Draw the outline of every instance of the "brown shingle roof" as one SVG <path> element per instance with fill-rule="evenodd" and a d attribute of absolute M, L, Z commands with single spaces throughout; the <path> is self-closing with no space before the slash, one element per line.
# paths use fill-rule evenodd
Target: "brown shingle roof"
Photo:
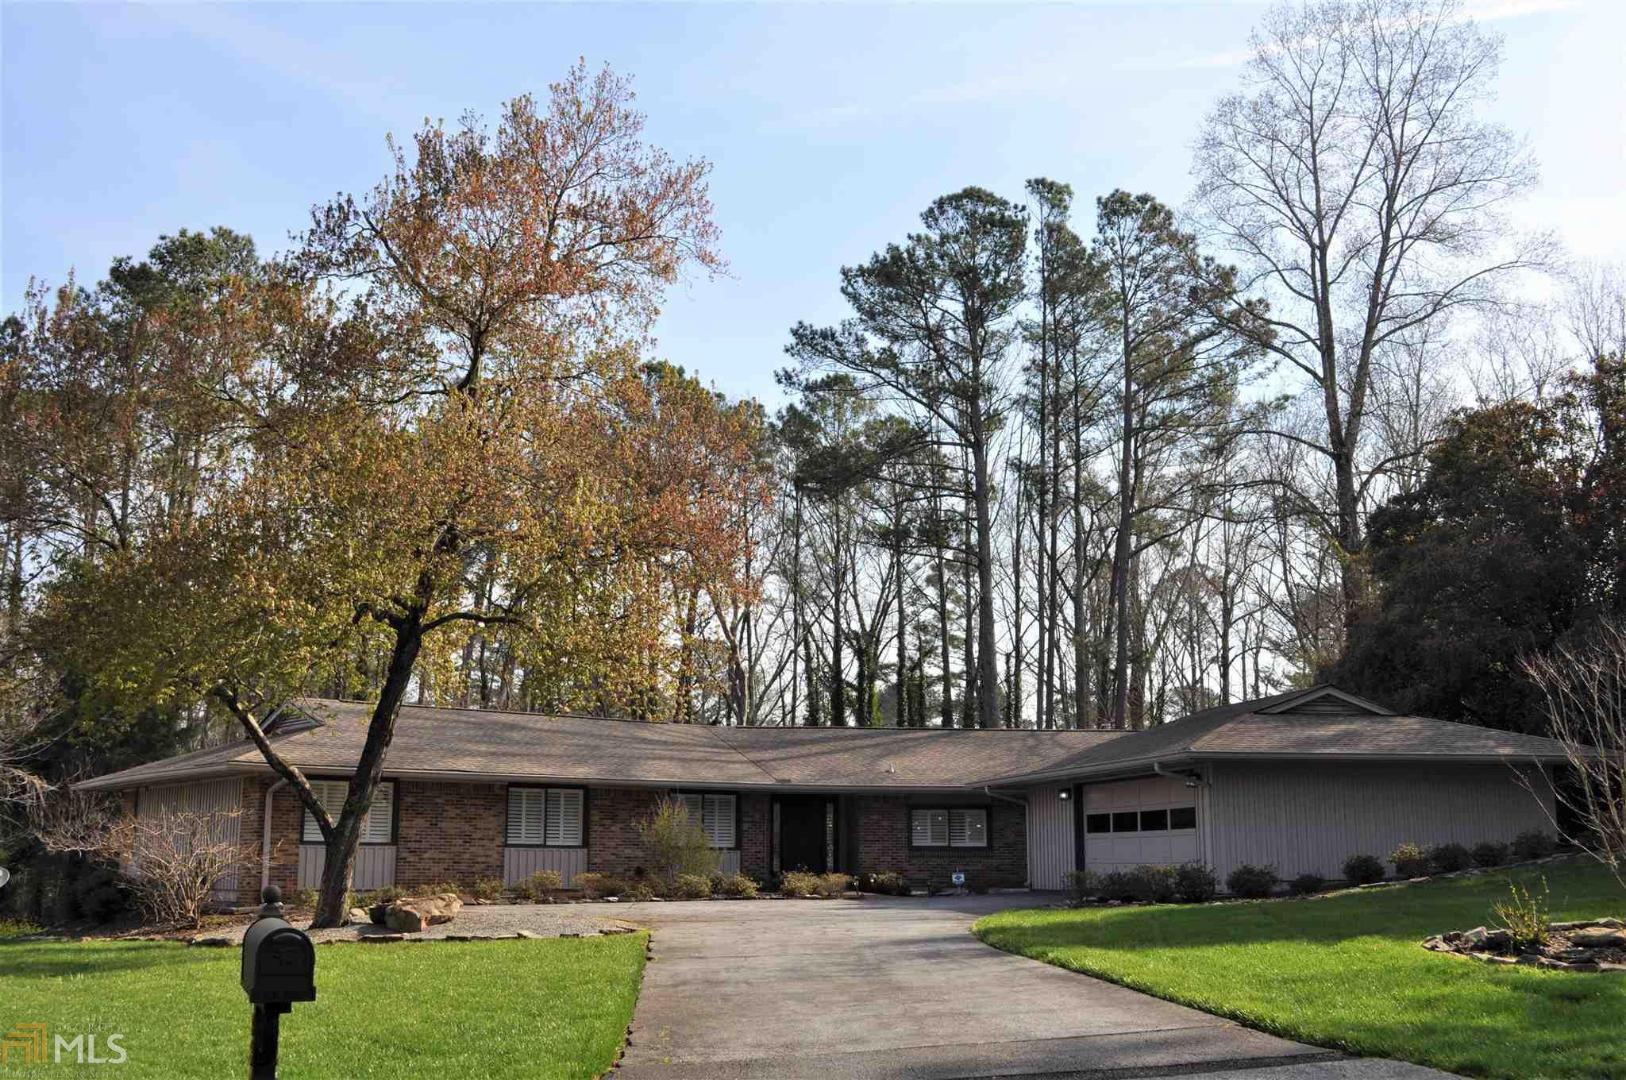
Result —
<path fill-rule="evenodd" d="M 1507 760 L 1562 759 L 1563 748 L 1552 740 L 1425 718 L 1396 715 L 1328 688 L 1313 688 L 1210 709 L 1140 732 L 1011 730 L 732 728 L 478 710 L 403 707 L 385 765 L 388 776 L 702 786 L 936 791 L 1024 783 L 1146 768 L 1153 762 L 1229 755 L 1308 759 L 1325 758 Z M 368 704 L 319 700 L 301 704 L 321 725 L 272 737 L 283 758 L 309 773 L 348 773 L 359 756 L 371 710 Z M 113 773 L 80 785 L 87 790 L 112 790 L 236 772 L 265 772 L 268 767 L 251 743 L 237 742 Z"/>
<path fill-rule="evenodd" d="M 965 731 L 874 729 L 732 728 L 478 710 L 402 707 L 386 763 L 386 775 L 689 785 L 925 789 L 976 786 L 985 778 L 1031 766 L 1045 767 L 1122 733 L 1096 731 Z M 301 703 L 322 724 L 272 739 L 283 758 L 308 773 L 348 772 L 359 757 L 370 713 L 368 704 L 320 700 Z M 220 773 L 263 771 L 268 767 L 251 743 L 235 743 L 133 768 L 81 784 L 87 790 L 127 788 Z"/>

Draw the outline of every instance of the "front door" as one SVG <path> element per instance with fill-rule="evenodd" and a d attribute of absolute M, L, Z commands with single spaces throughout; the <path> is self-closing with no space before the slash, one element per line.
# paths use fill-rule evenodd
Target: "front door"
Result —
<path fill-rule="evenodd" d="M 781 872 L 797 871 L 826 872 L 829 868 L 827 856 L 832 838 L 833 806 L 825 798 L 787 798 L 779 801 L 779 867 Z"/>

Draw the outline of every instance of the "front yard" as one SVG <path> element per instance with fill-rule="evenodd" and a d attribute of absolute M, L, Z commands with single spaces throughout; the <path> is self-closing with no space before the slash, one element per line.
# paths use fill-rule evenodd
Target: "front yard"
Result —
<path fill-rule="evenodd" d="M 1555 920 L 1626 914 L 1626 894 L 1606 872 L 1591 863 L 1570 862 L 1541 868 L 1352 892 L 1301 900 L 1002 912 L 979 920 L 973 931 L 990 945 L 1093 975 L 1228 1017 L 1279 1035 L 1366 1055 L 1395 1057 L 1465 1074 L 1492 1077 L 1622 1077 L 1626 1068 L 1626 973 L 1575 974 L 1496 965 L 1425 951 L 1419 943 L 1430 934 L 1494 923 L 1490 905 L 1507 897 L 1509 879 L 1536 885 L 1545 874 Z"/>
<path fill-rule="evenodd" d="M 475 1080 L 512 1077 L 583 1078 L 597 1076 L 612 1065 L 632 1014 L 644 966 L 645 933 L 600 938 L 321 946 L 317 952 L 318 1001 L 296 1006 L 282 1024 L 281 1075 L 312 1080 L 422 1076 Z M 120 1077 L 211 1078 L 241 1074 L 246 1068 L 250 1010 L 239 984 L 240 950 L 145 942 L 7 942 L 0 934 L 0 1035 L 23 1023 L 45 1023 L 51 1036 L 97 1035 L 98 1052 L 104 1056 L 107 1036 L 119 1033 L 129 1061 L 115 1070 Z M 15 1050 L 4 1074 L 32 1074 Z M 78 1075 L 65 1065 L 37 1068 L 42 1075 Z M 83 1075 L 104 1075 L 108 1068 L 84 1065 Z"/>

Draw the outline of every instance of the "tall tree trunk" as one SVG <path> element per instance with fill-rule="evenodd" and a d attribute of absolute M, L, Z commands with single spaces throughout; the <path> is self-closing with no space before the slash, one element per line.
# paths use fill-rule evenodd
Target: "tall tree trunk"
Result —
<path fill-rule="evenodd" d="M 1111 582 L 1114 643 L 1112 679 L 1112 698 L 1108 720 L 1114 728 L 1128 727 L 1129 637 L 1131 630 L 1129 613 L 1130 565 L 1133 547 L 1133 525 L 1135 496 L 1133 477 L 1135 423 L 1133 366 L 1127 329 L 1123 337 L 1123 382 L 1122 386 L 1120 456 L 1117 480 L 1118 509 Z"/>

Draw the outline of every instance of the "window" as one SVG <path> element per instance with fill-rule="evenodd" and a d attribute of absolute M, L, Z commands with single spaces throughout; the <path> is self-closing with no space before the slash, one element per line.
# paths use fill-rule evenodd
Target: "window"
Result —
<path fill-rule="evenodd" d="M 1144 832 L 1157 831 L 1168 831 L 1169 811 L 1165 809 L 1141 811 L 1139 824 L 1140 830 Z"/>
<path fill-rule="evenodd" d="M 584 819 L 584 790 L 576 788 L 513 787 L 508 789 L 508 809 L 506 843 L 511 846 L 581 847 L 583 843 Z"/>
<path fill-rule="evenodd" d="M 701 825 L 712 847 L 716 849 L 733 849 L 736 845 L 736 796 L 732 794 L 691 794 L 675 795 L 686 807 L 691 820 Z"/>
<path fill-rule="evenodd" d="M 360 831 L 360 842 L 364 844 L 389 844 L 394 842 L 394 781 L 380 781 L 375 790 L 370 808 L 363 818 Z M 317 799 L 333 820 L 337 821 L 348 793 L 348 782 L 343 780 L 314 780 L 309 782 Z M 307 809 L 303 815 L 302 841 L 308 843 L 321 843 L 323 839 L 317 819 Z"/>
<path fill-rule="evenodd" d="M 1169 810 L 1169 828 L 1175 830 L 1196 828 L 1196 807 L 1180 807 Z"/>
<path fill-rule="evenodd" d="M 916 809 L 911 811 L 910 828 L 911 846 L 918 847 L 984 848 L 988 846 L 988 831 L 987 810 L 980 808 L 955 808 L 951 809 Z"/>
<path fill-rule="evenodd" d="M 1111 815 L 1107 813 L 1092 813 L 1086 815 L 1086 832 L 1095 834 L 1111 832 Z"/>
<path fill-rule="evenodd" d="M 1112 829 L 1113 833 L 1137 832 L 1139 827 L 1139 814 L 1135 811 L 1121 811 L 1112 813 Z"/>

